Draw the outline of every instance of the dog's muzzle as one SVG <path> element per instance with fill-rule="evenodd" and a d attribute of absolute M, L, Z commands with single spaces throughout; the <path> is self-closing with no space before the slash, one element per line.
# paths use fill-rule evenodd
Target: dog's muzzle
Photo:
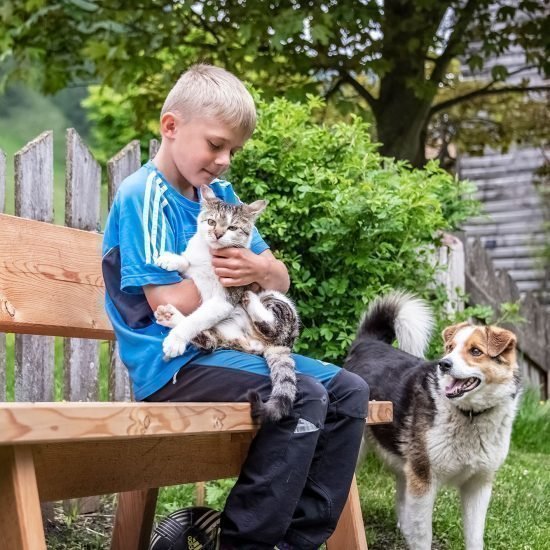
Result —
<path fill-rule="evenodd" d="M 439 367 L 442 373 L 445 374 L 449 373 L 453 366 L 452 361 L 448 359 L 442 359 L 439 363 Z"/>

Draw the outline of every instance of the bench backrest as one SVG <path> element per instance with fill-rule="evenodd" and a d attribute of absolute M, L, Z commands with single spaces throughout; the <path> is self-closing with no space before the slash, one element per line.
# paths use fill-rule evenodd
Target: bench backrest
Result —
<path fill-rule="evenodd" d="M 94 233 L 22 218 L 0 214 L 0 331 L 18 333 L 99 339 L 113 339 L 114 335 L 109 321 L 104 311 L 104 285 L 101 270 L 101 235 Z"/>

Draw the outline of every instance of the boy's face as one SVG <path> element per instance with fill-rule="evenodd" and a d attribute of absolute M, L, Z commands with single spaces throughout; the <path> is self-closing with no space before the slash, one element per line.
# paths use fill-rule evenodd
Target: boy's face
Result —
<path fill-rule="evenodd" d="M 221 176 L 229 167 L 233 154 L 242 148 L 247 138 L 243 131 L 229 127 L 226 123 L 214 118 L 193 118 L 186 121 L 178 115 L 174 115 L 174 129 L 171 144 L 172 159 L 179 177 L 177 183 L 182 189 L 190 185 L 197 188 L 204 184 L 209 184 L 215 179 Z"/>

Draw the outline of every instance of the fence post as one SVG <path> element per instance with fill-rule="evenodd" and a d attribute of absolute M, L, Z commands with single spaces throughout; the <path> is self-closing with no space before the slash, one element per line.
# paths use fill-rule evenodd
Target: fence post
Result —
<path fill-rule="evenodd" d="M 128 176 L 139 168 L 141 164 L 140 154 L 141 154 L 139 141 L 135 140 L 127 145 L 112 158 L 107 162 L 108 178 L 108 209 L 110 210 L 117 190 L 121 182 Z M 111 358 L 110 363 L 111 368 L 110 375 L 110 399 L 114 401 L 127 401 L 131 399 L 131 391 L 128 373 L 126 368 L 121 361 L 118 352 L 118 344 L 115 342 L 110 345 L 110 354 Z"/>
<path fill-rule="evenodd" d="M 5 401 L 6 399 L 6 338 L 4 333 L 0 333 L 0 401 Z M 0 148 L 0 212 L 4 213 L 5 209 L 6 172 L 6 156 L 3 150 Z"/>
<path fill-rule="evenodd" d="M 100 202 L 101 168 L 76 131 L 70 127 L 66 134 L 66 175 L 65 220 L 66 226 L 89 231 L 97 231 L 100 224 Z M 68 401 L 97 401 L 99 397 L 98 379 L 99 371 L 99 341 L 76 338 L 64 338 L 64 371 L 65 375 L 64 398 Z M 65 500 L 63 504 L 66 513 L 88 513 L 98 510 L 101 501 L 98 496 Z"/>
<path fill-rule="evenodd" d="M 53 133 L 49 131 L 40 135 L 15 154 L 15 215 L 22 217 L 52 223 L 53 219 Z M 15 401 L 53 401 L 54 391 L 54 337 L 24 335 L 15 335 Z"/>
<path fill-rule="evenodd" d="M 26 218 L 52 223 L 54 218 L 53 205 L 53 132 L 47 130 L 16 153 L 14 158 L 15 190 L 15 215 Z M 54 401 L 54 355 L 55 341 L 54 337 L 21 334 L 15 336 L 15 401 Z M 43 521 L 53 520 L 54 514 L 53 503 L 41 503 Z"/>

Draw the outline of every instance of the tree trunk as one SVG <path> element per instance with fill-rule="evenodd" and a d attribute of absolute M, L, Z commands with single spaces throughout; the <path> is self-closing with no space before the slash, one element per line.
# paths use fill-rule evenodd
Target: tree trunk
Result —
<path fill-rule="evenodd" d="M 426 129 L 429 119 L 429 111 L 431 102 L 417 98 L 411 90 L 401 89 L 394 94 L 390 101 L 386 101 L 381 97 L 374 114 L 376 122 L 377 139 L 382 145 L 380 151 L 382 155 L 410 162 L 413 167 L 421 167 L 426 163 L 425 150 L 425 143 Z"/>

